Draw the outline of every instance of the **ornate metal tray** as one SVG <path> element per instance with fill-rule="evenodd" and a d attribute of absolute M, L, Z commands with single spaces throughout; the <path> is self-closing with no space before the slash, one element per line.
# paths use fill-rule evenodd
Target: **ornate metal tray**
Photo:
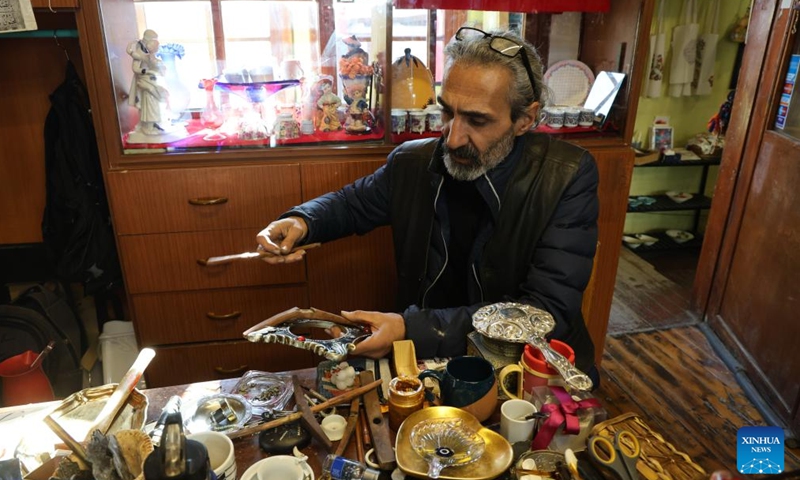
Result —
<path fill-rule="evenodd" d="M 555 321 L 551 314 L 541 309 L 522 303 L 503 302 L 493 304 L 483 307 L 473 314 L 473 327 L 481 334 L 491 339 L 516 343 L 528 343 L 528 339 L 533 335 L 543 337 L 555 328 Z"/>
<path fill-rule="evenodd" d="M 341 316 L 313 308 L 302 309 L 296 307 L 280 313 L 246 330 L 242 335 L 251 342 L 275 343 L 288 345 L 297 348 L 305 349 L 332 361 L 343 361 L 354 348 L 357 342 L 371 334 L 366 327 L 354 323 Z M 309 338 L 305 335 L 296 333 L 293 329 L 301 330 L 310 327 L 329 330 L 335 327 L 340 333 L 336 338 L 328 339 Z"/>

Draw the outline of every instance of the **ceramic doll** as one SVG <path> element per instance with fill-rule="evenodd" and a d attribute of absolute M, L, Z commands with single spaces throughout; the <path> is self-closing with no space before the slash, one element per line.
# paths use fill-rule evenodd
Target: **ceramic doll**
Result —
<path fill-rule="evenodd" d="M 330 80 L 326 80 L 321 83 L 320 88 L 322 94 L 316 104 L 321 110 L 319 118 L 319 130 L 324 132 L 340 130 L 342 127 L 337 115 L 337 109 L 342 103 L 341 99 L 332 92 L 332 84 Z"/>
<path fill-rule="evenodd" d="M 359 85 L 350 89 L 351 102 L 348 108 L 348 119 L 346 123 L 345 130 L 351 133 L 362 133 L 368 130 L 365 120 L 368 110 L 368 104 L 365 98 L 366 92 L 366 88 Z"/>

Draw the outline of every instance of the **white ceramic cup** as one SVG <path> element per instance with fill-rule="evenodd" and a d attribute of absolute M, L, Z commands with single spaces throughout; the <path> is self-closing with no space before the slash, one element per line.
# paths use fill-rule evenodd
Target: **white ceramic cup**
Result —
<path fill-rule="evenodd" d="M 330 441 L 337 441 L 342 439 L 347 421 L 343 416 L 336 414 L 326 416 L 321 422 L 321 428 Z"/>
<path fill-rule="evenodd" d="M 303 459 L 287 455 L 275 455 L 261 461 L 256 473 L 257 480 L 302 480 L 304 477 L 304 471 L 302 467 Z"/>
<path fill-rule="evenodd" d="M 560 108 L 546 107 L 544 110 L 544 123 L 549 127 L 555 129 L 562 128 L 564 125 L 564 110 Z"/>
<path fill-rule="evenodd" d="M 592 109 L 584 107 L 580 109 L 579 126 L 589 127 L 593 125 L 594 119 L 594 112 Z"/>
<path fill-rule="evenodd" d="M 197 441 L 205 446 L 208 452 L 210 466 L 219 480 L 235 480 L 237 475 L 237 468 L 235 460 L 235 453 L 233 444 L 230 438 L 226 435 L 219 432 L 207 431 L 187 435 L 188 439 Z"/>
<path fill-rule="evenodd" d="M 409 109 L 409 121 L 410 125 L 409 130 L 411 132 L 420 134 L 425 132 L 426 128 L 426 121 L 427 115 L 425 111 L 421 109 Z"/>
<path fill-rule="evenodd" d="M 527 441 L 531 440 L 536 420 L 534 419 L 524 420 L 525 417 L 537 411 L 536 407 L 532 403 L 525 400 L 517 399 L 512 399 L 503 403 L 501 407 L 501 413 L 500 434 L 512 444 L 518 442 Z"/>
<path fill-rule="evenodd" d="M 405 133 L 407 126 L 407 111 L 404 109 L 392 109 L 391 112 L 392 129 L 392 133 Z"/>
<path fill-rule="evenodd" d="M 564 127 L 571 128 L 577 127 L 579 125 L 580 113 L 581 112 L 580 108 L 570 107 L 565 109 L 564 123 Z"/>

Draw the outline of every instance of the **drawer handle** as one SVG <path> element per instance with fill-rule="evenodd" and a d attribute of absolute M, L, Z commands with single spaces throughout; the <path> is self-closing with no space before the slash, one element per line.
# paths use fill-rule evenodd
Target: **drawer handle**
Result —
<path fill-rule="evenodd" d="M 241 311 L 236 311 L 226 314 L 216 314 L 212 312 L 207 312 L 207 317 L 212 320 L 231 320 L 239 318 L 241 315 Z"/>
<path fill-rule="evenodd" d="M 227 197 L 204 197 L 200 198 L 192 198 L 187 201 L 192 205 L 200 206 L 219 205 L 227 203 L 228 199 Z"/>
<path fill-rule="evenodd" d="M 228 369 L 218 366 L 213 369 L 220 374 L 238 374 L 248 370 L 249 366 L 245 364 L 235 368 Z"/>

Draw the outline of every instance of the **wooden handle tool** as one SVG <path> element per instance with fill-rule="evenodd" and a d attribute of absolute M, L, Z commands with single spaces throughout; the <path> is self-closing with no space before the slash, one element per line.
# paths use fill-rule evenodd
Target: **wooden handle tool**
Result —
<path fill-rule="evenodd" d="M 338 445 L 334 454 L 338 456 L 343 455 L 354 431 L 355 431 L 359 417 L 360 403 L 360 397 L 355 397 L 351 402 L 350 411 L 345 429 L 342 437 Z"/>
<path fill-rule="evenodd" d="M 396 458 L 394 450 L 394 443 L 391 437 L 388 423 L 384 418 L 382 413 L 377 391 L 372 391 L 366 392 L 363 396 L 364 407 L 368 424 L 372 445 L 375 451 L 376 462 L 382 470 L 393 470 L 396 466 Z M 370 383 L 374 377 L 373 372 L 369 371 L 364 371 L 359 374 L 362 383 Z"/>
<path fill-rule="evenodd" d="M 247 260 L 256 258 L 271 257 L 278 256 L 278 255 L 265 251 L 257 251 L 253 252 L 246 252 L 237 254 L 221 256 L 210 257 L 206 259 L 198 259 L 197 263 L 202 266 L 212 266 L 225 265 L 240 260 Z M 321 246 L 321 243 L 313 243 L 311 244 L 297 246 L 288 253 L 291 253 L 312 249 Z"/>

